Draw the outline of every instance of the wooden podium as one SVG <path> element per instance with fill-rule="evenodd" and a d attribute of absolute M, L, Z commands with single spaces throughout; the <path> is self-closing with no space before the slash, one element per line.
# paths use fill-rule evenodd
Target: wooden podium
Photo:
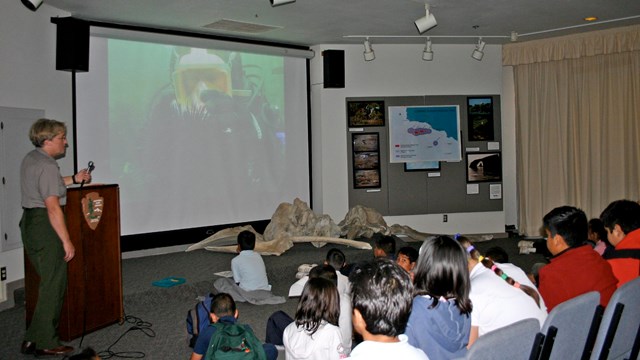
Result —
<path fill-rule="evenodd" d="M 109 325 L 123 320 L 123 303 L 120 238 L 119 185 L 95 185 L 68 189 L 65 210 L 65 218 L 71 240 L 75 247 L 75 257 L 68 264 L 68 282 L 59 325 L 59 335 L 61 340 L 68 341 Z M 38 296 L 39 277 L 25 254 L 26 324 L 30 323 Z"/>

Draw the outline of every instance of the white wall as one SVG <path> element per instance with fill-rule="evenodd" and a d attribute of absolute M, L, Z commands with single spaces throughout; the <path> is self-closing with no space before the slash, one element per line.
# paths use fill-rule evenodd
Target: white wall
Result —
<path fill-rule="evenodd" d="M 0 13 L 0 95 L 0 106 L 35 109 L 44 109 L 46 117 L 53 118 L 67 123 L 70 133 L 71 129 L 72 106 L 71 97 L 71 74 L 55 70 L 55 42 L 56 27 L 49 19 L 54 16 L 69 16 L 45 4 L 36 12 L 32 12 L 22 5 L 20 1 L 4 1 Z M 7 281 L 2 283 L 2 287 L 11 282 L 24 278 L 23 248 L 0 253 L 0 266 L 7 266 Z M 71 173 L 73 169 L 72 155 L 60 160 L 61 170 L 66 174 Z M 27 134 L 22 134 L 25 142 L 29 142 Z M 67 154 L 72 154 L 72 143 Z M 18 226 L 18 224 L 7 224 L 7 226 Z"/>
<path fill-rule="evenodd" d="M 510 163 L 515 154 L 513 138 L 515 133 L 512 106 L 504 103 L 513 100 L 503 94 L 503 68 L 501 64 L 501 46 L 493 45 L 486 46 L 484 59 L 479 62 L 470 57 L 474 45 L 434 45 L 435 58 L 431 63 L 421 60 L 423 45 L 383 45 L 373 43 L 376 59 L 370 62 L 363 61 L 363 45 L 323 45 L 314 48 L 316 55 L 311 61 L 313 153 L 314 183 L 314 212 L 330 215 L 336 222 L 342 220 L 348 211 L 348 190 L 350 177 L 347 170 L 347 137 L 345 97 L 384 96 L 444 95 L 477 95 L 494 94 L 503 95 L 502 128 L 502 153 L 507 156 L 504 164 L 503 197 L 505 201 L 504 212 L 460 213 L 450 214 L 448 223 L 442 223 L 442 214 L 384 217 L 388 224 L 408 225 L 419 231 L 437 233 L 503 233 L 507 224 L 512 224 L 511 219 L 507 221 L 507 210 L 511 218 L 515 199 L 515 164 Z M 345 89 L 323 89 L 322 51 L 326 49 L 345 50 Z"/>

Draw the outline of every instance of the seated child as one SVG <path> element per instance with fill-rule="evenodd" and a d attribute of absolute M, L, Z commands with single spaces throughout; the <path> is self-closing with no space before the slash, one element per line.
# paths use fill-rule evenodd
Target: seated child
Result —
<path fill-rule="evenodd" d="M 346 258 L 343 252 L 337 248 L 333 248 L 328 251 L 325 259 L 324 264 L 332 266 L 336 270 L 337 278 L 337 284 L 338 290 L 340 294 L 350 294 L 350 286 L 349 281 L 347 276 L 343 275 L 341 271 L 346 265 Z"/>
<path fill-rule="evenodd" d="M 330 265 L 336 270 L 338 291 L 342 295 L 350 295 L 350 287 L 348 277 L 342 274 L 340 270 L 345 266 L 346 262 L 344 253 L 340 250 L 336 248 L 333 248 L 328 251 L 323 265 Z M 289 297 L 295 297 L 300 296 L 305 285 L 309 278 L 310 272 L 307 275 L 302 277 L 292 285 L 289 290 Z"/>
<path fill-rule="evenodd" d="M 537 292 L 528 286 L 517 282 L 493 263 L 490 258 L 483 257 L 466 237 L 457 237 L 460 243 L 466 251 L 471 287 L 469 296 L 473 305 L 473 310 L 471 314 L 471 329 L 468 347 L 472 346 L 479 336 L 527 318 L 536 318 L 542 327 L 548 313 L 539 307 L 539 297 Z"/>
<path fill-rule="evenodd" d="M 190 360 L 200 360 L 206 354 L 213 336 L 217 330 L 216 323 L 232 324 L 236 324 L 238 315 L 238 311 L 236 307 L 236 303 L 230 295 L 225 293 L 218 293 L 213 297 L 210 312 L 211 324 L 201 332 L 194 347 Z M 262 348 L 255 349 L 256 352 L 264 351 L 267 359 L 274 360 L 277 358 L 277 350 L 273 344 L 262 344 Z M 251 329 L 248 325 L 244 325 L 247 332 L 255 338 Z"/>
<path fill-rule="evenodd" d="M 393 260 L 395 260 L 396 245 L 395 240 L 392 236 L 384 235 L 385 236 L 376 237 L 374 245 L 373 253 L 375 258 L 387 258 Z"/>
<path fill-rule="evenodd" d="M 603 256 L 605 252 L 609 252 L 613 251 L 614 247 L 609 243 L 608 238 L 607 231 L 604 226 L 603 222 L 599 218 L 594 218 L 588 221 L 588 238 L 594 245 L 594 249 L 599 255 Z"/>
<path fill-rule="evenodd" d="M 238 234 L 238 243 L 237 250 L 239 254 L 231 260 L 231 267 L 233 275 L 233 279 L 224 277 L 219 278 L 214 281 L 214 287 L 217 292 L 222 292 L 230 294 L 236 302 L 248 302 L 255 305 L 274 304 L 280 304 L 286 302 L 285 298 L 281 296 L 277 296 L 271 293 L 271 286 L 268 282 L 265 264 L 260 254 L 253 251 L 255 244 L 255 233 L 248 231 L 243 231 Z"/>
<path fill-rule="evenodd" d="M 419 252 L 414 248 L 410 246 L 406 246 L 401 248 L 397 251 L 396 261 L 399 265 L 409 273 L 412 274 L 419 256 Z"/>
<path fill-rule="evenodd" d="M 470 334 L 472 305 L 469 297 L 470 289 L 470 283 L 466 252 L 458 242 L 447 236 L 439 236 L 433 239 L 426 240 L 420 249 L 420 255 L 414 279 L 414 284 L 416 296 L 413 301 L 412 310 L 405 333 L 408 338 L 410 344 L 423 350 L 431 360 L 445 360 L 455 358 L 464 358 L 466 352 Z"/>
<path fill-rule="evenodd" d="M 392 261 L 385 259 L 378 259 L 355 266 L 350 276 L 352 291 L 353 323 L 354 330 L 360 334 L 364 340 L 353 349 L 350 357 L 356 359 L 374 360 L 379 359 L 408 359 L 429 360 L 424 352 L 410 345 L 407 337 L 404 333 L 410 315 L 413 297 L 413 288 L 409 274 Z"/>
<path fill-rule="evenodd" d="M 501 269 L 503 273 L 508 274 L 514 281 L 526 286 L 537 293 L 537 297 L 539 298 L 539 305 L 542 310 L 547 311 L 546 305 L 535 284 L 532 280 L 533 275 L 525 273 L 521 268 L 509 262 L 509 258 L 507 253 L 503 248 L 496 246 L 497 247 L 492 247 L 486 250 L 485 254 L 485 258 L 487 258 L 495 264 L 497 268 Z"/>
<path fill-rule="evenodd" d="M 271 286 L 268 282 L 265 264 L 260 254 L 253 251 L 255 244 L 255 234 L 245 230 L 238 235 L 238 249 L 239 255 L 233 258 L 231 262 L 231 267 L 233 274 L 234 281 L 244 290 L 248 291 L 259 290 L 271 291 Z"/>
<path fill-rule="evenodd" d="M 306 283 L 296 311 L 295 321 L 285 328 L 283 338 L 287 360 L 335 360 L 346 358 L 348 351 L 343 347 L 341 334 L 338 324 L 340 312 L 340 299 L 335 283 L 323 278 L 312 278 Z"/>
<path fill-rule="evenodd" d="M 339 291 L 340 301 L 340 312 L 338 324 L 342 337 L 343 348 L 349 352 L 352 346 L 352 340 L 351 301 L 350 294 L 344 294 Z M 269 317 L 266 330 L 266 338 L 267 342 L 279 345 L 283 345 L 282 336 L 285 328 L 294 321 L 289 315 L 282 311 L 277 311 Z M 323 278 L 331 281 L 337 285 L 339 280 L 339 273 L 330 265 L 325 265 L 312 268 L 309 274 L 309 279 L 318 278 Z"/>

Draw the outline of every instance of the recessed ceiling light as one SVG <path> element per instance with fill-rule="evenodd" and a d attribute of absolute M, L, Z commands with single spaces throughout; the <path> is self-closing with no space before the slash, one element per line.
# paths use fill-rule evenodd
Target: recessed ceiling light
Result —
<path fill-rule="evenodd" d="M 585 17 L 584 20 L 590 22 L 598 20 L 598 18 L 594 16 L 588 16 L 590 17 Z"/>

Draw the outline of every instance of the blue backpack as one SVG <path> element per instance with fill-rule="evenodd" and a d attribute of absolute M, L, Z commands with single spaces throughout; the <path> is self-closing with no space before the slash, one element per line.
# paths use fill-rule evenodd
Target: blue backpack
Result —
<path fill-rule="evenodd" d="M 189 341 L 189 346 L 193 348 L 201 331 L 205 328 L 210 325 L 210 313 L 213 295 L 214 294 L 208 294 L 203 300 L 198 302 L 193 308 L 189 310 L 186 319 L 186 327 L 188 334 L 192 336 Z"/>

